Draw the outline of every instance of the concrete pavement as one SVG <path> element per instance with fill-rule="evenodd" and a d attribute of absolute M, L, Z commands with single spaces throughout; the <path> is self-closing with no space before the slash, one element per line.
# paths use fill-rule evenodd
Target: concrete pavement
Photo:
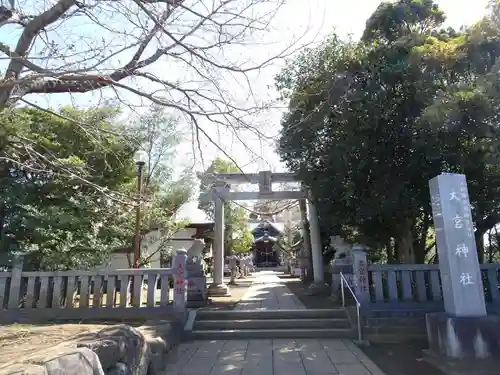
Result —
<path fill-rule="evenodd" d="M 257 340 L 197 341 L 181 344 L 177 349 L 177 353 L 173 353 L 165 375 L 329 375 L 385 375 L 350 340 L 328 339 L 323 340 L 307 339 L 291 340 L 281 339 L 279 340 Z"/>
<path fill-rule="evenodd" d="M 331 375 L 385 375 L 351 340 L 338 339 L 259 339 L 257 340 L 211 340 L 190 342 L 181 344 L 170 354 L 165 375 Z M 236 309 L 251 310 L 272 309 L 306 309 L 303 305 L 278 277 L 275 271 L 262 271 L 254 274 L 255 278 L 253 283 L 249 288 Z"/>
<path fill-rule="evenodd" d="M 273 271 L 261 271 L 253 274 L 254 278 L 253 282 L 237 305 L 235 309 L 244 310 L 278 310 L 301 309 L 305 309 L 305 307 L 300 301 L 287 287 L 284 281 L 277 276 L 281 273 Z"/>

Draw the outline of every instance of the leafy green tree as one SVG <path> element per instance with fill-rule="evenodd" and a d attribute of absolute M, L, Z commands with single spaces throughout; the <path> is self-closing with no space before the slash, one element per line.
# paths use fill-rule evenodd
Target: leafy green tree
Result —
<path fill-rule="evenodd" d="M 241 228 L 233 232 L 233 236 L 231 244 L 231 249 L 237 254 L 241 253 L 245 253 L 249 251 L 253 243 L 254 239 L 253 235 L 248 228 Z"/>
<path fill-rule="evenodd" d="M 0 119 L 2 126 L 0 134 L 0 189 L 3 199 L 0 205 L 0 251 L 4 263 L 11 253 L 17 251 L 25 253 L 25 268 L 34 270 L 77 269 L 87 269 L 106 263 L 113 249 L 131 246 L 134 231 L 134 221 L 136 170 L 133 155 L 139 146 L 145 147 L 148 139 L 160 140 L 169 135 L 161 127 L 165 122 L 158 120 L 158 128 L 138 126 L 131 130 L 117 125 L 119 111 L 112 109 L 79 110 L 63 108 L 56 114 L 41 110 L 19 109 L 1 112 Z M 179 179 L 167 178 L 168 162 L 167 151 L 175 146 L 170 138 L 164 140 L 162 148 L 155 144 L 148 149 L 155 168 L 148 167 L 143 208 L 143 229 L 155 226 L 165 228 L 165 238 L 169 240 L 181 224 L 175 220 L 175 214 L 181 205 L 190 198 L 192 184 L 187 173 Z M 154 130 L 158 133 L 152 136 Z"/>
<path fill-rule="evenodd" d="M 495 66 L 499 37 L 490 17 L 462 32 L 438 29 L 445 16 L 432 1 L 401 0 L 393 3 L 382 3 L 368 20 L 363 39 L 358 43 L 341 41 L 334 34 L 317 48 L 305 51 L 282 71 L 275 81 L 284 98 L 289 100 L 289 110 L 283 117 L 279 151 L 283 161 L 309 185 L 316 200 L 324 232 L 333 232 L 364 243 L 376 250 L 384 249 L 389 262 L 425 262 L 429 251 L 428 240 L 433 232 L 427 180 L 442 172 L 458 172 L 467 174 L 479 249 L 482 252 L 482 235 L 498 221 L 496 200 L 500 160 L 498 144 L 494 136 L 498 128 L 494 107 L 498 109 Z"/>
<path fill-rule="evenodd" d="M 143 175 L 141 218 L 140 226 L 142 231 L 147 231 L 158 228 L 160 232 L 159 244 L 153 253 L 141 254 L 140 267 L 149 264 L 150 260 L 159 253 L 164 257 L 170 257 L 172 250 L 169 245 L 174 235 L 189 222 L 182 220 L 176 220 L 176 215 L 180 208 L 191 199 L 194 189 L 194 177 L 190 168 L 186 168 L 175 177 L 174 170 L 176 150 L 184 139 L 185 133 L 180 129 L 178 120 L 170 115 L 163 107 L 153 105 L 146 114 L 138 117 L 130 129 L 139 148 L 145 152 L 146 160 Z M 135 216 L 132 211 L 119 225 L 124 236 L 130 238 L 134 234 Z M 128 186 L 130 196 L 136 194 L 135 181 Z M 133 259 L 129 256 L 129 266 L 132 267 Z"/>
<path fill-rule="evenodd" d="M 40 110 L 24 109 L 1 112 L 2 136 L 0 178 L 0 193 L 3 199 L 0 205 L 0 250 L 4 256 L 13 251 L 26 252 L 26 267 L 33 269 L 61 269 L 90 268 L 100 264 L 109 257 L 110 249 L 121 245 L 120 239 L 114 235 L 113 226 L 115 218 L 126 213 L 125 207 L 130 203 L 126 195 L 120 193 L 122 186 L 135 178 L 132 158 L 134 146 L 115 133 L 118 129 L 111 124 L 118 113 L 114 110 L 104 109 L 81 111 L 64 108 L 56 116 Z M 84 122 L 103 131 L 98 139 L 91 137 L 85 129 L 75 130 L 74 122 L 67 119 Z"/>
<path fill-rule="evenodd" d="M 253 237 L 248 229 L 248 219 L 244 206 L 230 201 L 224 201 L 224 208 L 225 232 L 225 255 L 229 255 L 233 251 L 240 253 L 248 251 L 252 245 L 253 241 Z M 240 171 L 234 163 L 221 158 L 216 158 L 207 169 L 204 173 L 204 176 L 210 176 L 217 173 L 239 173 Z M 214 219 L 214 202 L 201 202 L 200 200 L 198 207 L 205 212 L 209 218 Z M 208 191 L 214 186 L 201 176 L 200 191 Z"/>

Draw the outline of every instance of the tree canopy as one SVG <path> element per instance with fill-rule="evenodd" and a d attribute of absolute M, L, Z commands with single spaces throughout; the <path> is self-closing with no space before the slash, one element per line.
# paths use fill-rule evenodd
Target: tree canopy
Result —
<path fill-rule="evenodd" d="M 248 219 L 246 211 L 243 205 L 234 202 L 226 201 L 224 203 L 225 238 L 224 245 L 226 255 L 228 255 L 233 251 L 237 253 L 243 253 L 249 251 L 253 243 L 253 236 L 249 230 L 248 225 Z M 204 173 L 205 177 L 218 173 L 239 173 L 240 171 L 236 165 L 232 162 L 218 157 L 214 159 Z M 205 212 L 209 218 L 214 219 L 214 202 L 201 202 L 200 200 L 198 207 Z M 207 183 L 205 179 L 201 175 L 200 191 L 209 191 L 212 187 L 212 183 Z"/>
<path fill-rule="evenodd" d="M 432 257 L 433 234 L 428 180 L 442 172 L 463 173 L 467 176 L 480 259 L 483 252 L 483 235 L 499 222 L 500 150 L 496 135 L 498 131 L 500 30 L 498 20 L 498 4 L 492 4 L 491 13 L 481 21 L 460 31 L 440 28 L 446 16 L 432 0 L 401 0 L 381 3 L 366 23 L 366 29 L 360 42 L 344 41 L 333 34 L 317 48 L 306 50 L 288 64 L 276 78 L 277 87 L 290 104 L 283 118 L 278 150 L 284 162 L 309 186 L 317 202 L 323 230 L 332 234 L 340 234 L 366 244 L 389 262 L 423 263 Z"/>
<path fill-rule="evenodd" d="M 0 253 L 4 257 L 15 251 L 25 253 L 25 266 L 29 269 L 88 269 L 102 264 L 109 259 L 111 250 L 130 246 L 134 232 L 134 200 L 137 171 L 133 157 L 134 151 L 147 145 L 147 140 L 151 138 L 152 128 L 142 126 L 148 117 L 138 118 L 138 125 L 128 129 L 118 124 L 119 111 L 110 108 L 81 110 L 63 108 L 55 113 L 34 109 L 17 109 L 0 112 L 1 133 L 0 138 L 0 191 L 3 199 L 0 203 Z M 192 184 L 174 183 L 161 166 L 169 162 L 160 154 L 161 147 L 155 145 L 149 149 L 150 161 L 157 161 L 157 170 L 148 169 L 146 189 L 143 199 L 144 218 L 141 228 L 146 229 L 153 224 L 174 229 L 176 224 L 174 215 L 182 204 L 190 198 Z M 81 123 L 90 124 L 99 130 L 99 138 L 91 137 L 84 129 L 74 125 Z M 164 140 L 163 149 L 172 148 L 176 144 Z M 156 122 L 157 126 L 169 125 L 160 117 Z M 160 111 L 154 110 L 153 115 L 160 116 Z"/>

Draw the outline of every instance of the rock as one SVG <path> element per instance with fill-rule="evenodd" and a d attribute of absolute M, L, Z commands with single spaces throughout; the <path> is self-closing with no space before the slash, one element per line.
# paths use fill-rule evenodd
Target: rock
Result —
<path fill-rule="evenodd" d="M 119 325 L 107 327 L 97 332 L 90 332 L 25 358 L 23 363 L 13 365 L 0 369 L 0 375 L 142 375 L 161 375 L 165 369 L 167 353 L 180 341 L 183 328 L 182 321 L 150 321 L 138 329 L 125 325 Z"/>
<path fill-rule="evenodd" d="M 44 366 L 29 364 L 24 364 L 15 364 L 7 367 L 0 370 L 0 375 L 48 375 L 46 368 Z"/>
<path fill-rule="evenodd" d="M 67 375 L 105 375 L 97 355 L 97 354 L 87 348 L 76 348 L 66 347 L 59 351 L 55 351 L 49 355 L 46 354 L 42 357 L 29 359 L 33 364 L 42 365 L 46 368 L 47 375 L 58 375 L 62 374 Z"/>
<path fill-rule="evenodd" d="M 172 331 L 172 327 L 170 323 L 165 323 L 156 325 L 142 326 L 138 329 L 143 335 L 150 348 L 151 352 L 155 353 L 159 353 L 164 352 L 169 350 L 171 345 L 170 342 L 173 341 L 170 336 Z"/>
<path fill-rule="evenodd" d="M 76 347 L 84 347 L 88 348 L 93 351 L 98 355 L 101 365 L 105 372 L 123 359 L 126 353 L 126 343 L 124 337 L 112 337 L 110 338 L 78 343 Z"/>
<path fill-rule="evenodd" d="M 125 345 L 125 354 L 122 359 L 122 362 L 128 366 L 133 375 L 146 375 L 151 357 L 151 353 L 147 343 L 142 333 L 138 330 L 132 327 L 123 324 L 99 330 L 96 335 L 97 338 L 115 340 L 118 338 L 123 338 Z"/>
<path fill-rule="evenodd" d="M 180 341 L 182 328 L 181 322 L 159 321 L 149 321 L 137 329 L 143 333 L 151 352 L 150 367 L 148 371 L 148 375 L 154 375 L 162 373 L 165 369 L 166 365 L 166 358 L 167 354 L 172 348 L 176 344 Z"/>
<path fill-rule="evenodd" d="M 126 364 L 119 362 L 117 363 L 116 363 L 114 367 L 109 370 L 110 371 L 106 372 L 106 375 L 133 375 L 132 371 L 131 370 Z"/>

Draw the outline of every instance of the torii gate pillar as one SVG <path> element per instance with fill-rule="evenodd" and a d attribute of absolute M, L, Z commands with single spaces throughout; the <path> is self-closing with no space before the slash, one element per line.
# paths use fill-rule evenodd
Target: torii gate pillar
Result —
<path fill-rule="evenodd" d="M 297 176 L 292 173 L 273 173 L 269 171 L 262 171 L 257 174 L 223 173 L 213 175 L 207 182 L 212 182 L 216 187 L 214 191 L 200 193 L 200 201 L 215 201 L 215 227 L 214 250 L 214 279 L 208 290 L 209 296 L 229 296 L 229 287 L 223 283 L 224 257 L 224 211 L 223 204 L 225 200 L 256 200 L 260 199 L 271 200 L 282 200 L 286 199 L 297 200 L 307 200 L 307 210 L 309 215 L 310 233 L 310 240 L 314 281 L 309 291 L 314 294 L 330 293 L 329 286 L 325 284 L 322 259 L 322 249 L 317 211 L 308 194 L 307 189 L 287 191 L 273 191 L 272 184 L 282 182 L 297 182 Z M 232 183 L 240 184 L 245 183 L 259 184 L 259 192 L 231 192 L 229 187 Z"/>
<path fill-rule="evenodd" d="M 224 277 L 224 226 L 225 228 L 224 219 L 224 201 L 217 193 L 214 197 L 215 208 L 214 213 L 215 222 L 214 229 L 214 250 L 213 281 L 209 287 L 207 292 L 208 296 L 220 297 L 221 296 L 230 296 L 230 289 L 224 282 L 223 275 Z M 222 192 L 225 188 L 216 188 L 216 193 Z"/>
<path fill-rule="evenodd" d="M 330 294 L 330 289 L 329 285 L 325 283 L 324 278 L 323 256 L 319 222 L 316 208 L 311 199 L 307 199 L 307 204 L 309 220 L 311 250 L 314 282 L 309 286 L 309 292 L 314 295 L 326 295 Z"/>

